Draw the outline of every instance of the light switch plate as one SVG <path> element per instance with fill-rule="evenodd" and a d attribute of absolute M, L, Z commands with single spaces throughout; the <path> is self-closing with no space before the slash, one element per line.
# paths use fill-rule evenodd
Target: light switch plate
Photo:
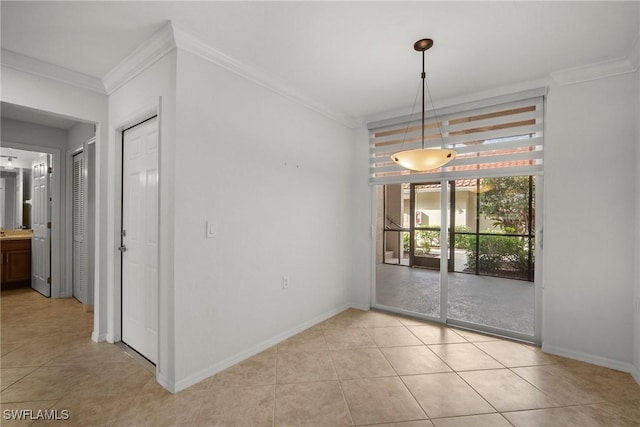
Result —
<path fill-rule="evenodd" d="M 206 224 L 206 237 L 209 238 L 215 238 L 217 234 L 217 227 L 215 223 L 211 221 L 207 221 Z"/>

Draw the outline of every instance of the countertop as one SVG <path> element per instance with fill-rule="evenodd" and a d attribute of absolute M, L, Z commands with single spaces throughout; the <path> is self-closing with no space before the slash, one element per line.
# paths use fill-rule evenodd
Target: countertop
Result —
<path fill-rule="evenodd" d="M 0 241 L 15 240 L 27 240 L 32 238 L 33 232 L 32 230 L 5 230 L 0 233 Z"/>

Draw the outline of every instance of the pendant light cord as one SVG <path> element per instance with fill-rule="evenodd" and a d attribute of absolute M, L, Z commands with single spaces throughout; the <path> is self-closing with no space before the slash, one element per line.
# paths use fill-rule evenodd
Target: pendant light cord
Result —
<path fill-rule="evenodd" d="M 424 148 L 424 85 L 426 85 L 427 94 L 428 94 L 432 109 L 434 118 L 436 122 L 436 125 L 438 129 L 441 141 L 441 148 L 445 148 L 445 144 L 442 131 L 441 124 L 434 105 L 432 96 L 429 89 L 428 83 L 426 83 L 424 68 L 424 50 L 423 53 L 423 72 L 422 76 L 423 80 L 423 125 L 422 123 L 423 131 L 423 150 Z"/>
<path fill-rule="evenodd" d="M 425 140 L 424 142 L 425 136 L 425 82 L 426 78 L 425 67 L 425 50 L 422 51 L 422 71 L 421 75 L 422 85 L 422 127 L 421 125 L 422 131 L 421 137 L 422 141 L 422 149 L 426 148 L 425 147 Z"/>
<path fill-rule="evenodd" d="M 402 149 L 406 140 L 407 135 L 409 131 L 410 124 L 412 123 L 414 115 L 416 112 L 416 107 L 417 101 L 420 91 L 420 84 L 419 84 L 417 89 L 416 90 L 414 99 L 408 121 L 406 122 L 406 126 L 403 135 L 401 146 Z"/>
<path fill-rule="evenodd" d="M 421 75 L 422 97 L 421 137 L 421 146 L 423 150 L 425 147 L 425 89 L 428 96 L 439 133 L 443 149 L 445 146 L 441 125 L 433 101 L 428 84 L 426 81 L 425 56 L 426 49 L 422 51 L 422 71 Z M 418 95 L 420 92 L 420 85 L 414 99 L 413 104 L 407 125 L 404 132 L 401 147 L 403 147 L 409 130 L 410 123 L 412 122 Z"/>

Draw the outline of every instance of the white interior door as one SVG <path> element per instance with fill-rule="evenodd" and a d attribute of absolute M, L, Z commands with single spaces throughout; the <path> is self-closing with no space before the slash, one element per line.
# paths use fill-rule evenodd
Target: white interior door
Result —
<path fill-rule="evenodd" d="M 122 214 L 123 222 L 121 251 L 122 255 L 122 341 L 133 348 L 155 364 L 157 357 L 157 331 L 158 258 L 158 121 L 156 117 L 123 132 L 123 199 Z"/>
<path fill-rule="evenodd" d="M 32 288 L 43 294 L 47 297 L 51 295 L 50 272 L 50 262 L 51 240 L 50 218 L 51 206 L 49 183 L 49 168 L 50 164 L 49 155 L 45 154 L 32 162 L 32 226 L 33 230 L 32 245 Z"/>
<path fill-rule="evenodd" d="M 72 254 L 72 280 L 73 296 L 83 303 L 90 303 L 87 299 L 87 261 L 85 239 L 86 217 L 85 213 L 86 209 L 85 196 L 85 169 L 84 153 L 81 152 L 73 156 L 73 170 L 72 187 L 73 191 L 72 222 L 72 235 L 73 239 Z"/>

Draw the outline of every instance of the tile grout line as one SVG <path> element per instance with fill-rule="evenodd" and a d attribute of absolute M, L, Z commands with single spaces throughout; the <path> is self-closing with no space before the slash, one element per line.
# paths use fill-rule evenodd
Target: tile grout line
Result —
<path fill-rule="evenodd" d="M 401 382 L 405 388 L 412 397 L 425 416 L 425 419 L 431 422 L 431 418 L 427 412 L 422 406 L 416 397 L 411 390 L 407 385 L 401 375 L 397 371 L 380 346 L 374 341 L 377 346 L 378 351 L 381 353 L 387 362 L 395 372 L 397 377 Z M 402 324 L 402 326 L 414 336 L 422 343 L 422 342 L 406 325 Z M 423 342 L 423 346 L 425 346 Z"/>
<path fill-rule="evenodd" d="M 501 362 L 486 351 L 472 342 L 473 345 L 488 356 L 495 360 L 498 363 L 504 366 L 504 368 L 533 387 L 540 392 L 551 399 L 553 399 L 553 397 L 529 381 L 525 378 L 521 376 L 516 372 L 513 371 L 512 367 L 505 364 Z M 512 342 L 515 344 L 522 346 L 523 345 L 514 341 L 505 341 L 508 342 Z M 529 367 L 542 366 L 544 365 L 532 365 L 528 366 L 523 367 Z M 502 340 L 498 342 L 506 342 Z M 545 407 L 548 408 L 554 408 L 552 407 Z M 541 408 L 535 408 L 538 409 L 543 409 Z M 522 367 L 521 365 L 517 367 Z"/>
<path fill-rule="evenodd" d="M 275 347 L 275 358 L 274 377 L 273 394 L 272 417 L 272 427 L 276 427 L 276 416 L 277 396 L 278 374 L 278 363 L 280 351 L 279 350 L 279 343 L 277 343 Z"/>
<path fill-rule="evenodd" d="M 351 425 L 355 427 L 355 420 L 353 416 L 352 410 L 346 398 L 342 384 L 342 380 L 339 375 L 336 368 L 334 359 L 333 354 L 334 350 L 331 349 L 327 341 L 326 334 L 325 335 L 326 328 L 323 332 L 323 337 L 327 346 L 329 353 L 329 355 L 333 369 L 337 379 L 338 384 L 342 397 L 343 401 L 345 404 L 351 421 Z M 346 328 L 340 328 L 343 329 L 348 329 Z"/>
<path fill-rule="evenodd" d="M 466 383 L 469 387 L 492 407 L 496 412 L 502 416 L 502 412 L 500 411 L 486 398 L 480 392 L 461 376 L 457 370 L 455 372 L 462 381 Z M 502 368 L 484 369 L 485 371 L 490 370 L 504 369 L 508 369 L 506 366 L 493 357 L 477 346 L 473 342 L 469 342 L 472 346 L 480 351 L 485 354 L 497 363 L 504 367 Z M 472 372 L 472 370 L 468 371 L 461 371 L 464 372 Z M 475 371 L 481 371 L 480 369 Z"/>
<path fill-rule="evenodd" d="M 457 372 L 459 371 L 455 369 L 450 365 L 439 355 L 435 352 L 429 348 L 428 344 L 425 343 L 425 347 L 438 357 L 442 362 L 450 368 L 452 372 L 466 384 L 479 396 L 492 408 L 495 410 L 495 413 L 500 413 L 489 401 L 474 388 Z M 456 333 L 459 336 L 466 341 L 465 342 L 459 343 L 440 343 L 439 345 L 463 344 L 469 343 L 473 345 L 468 339 Z M 446 325 L 443 327 L 449 329 Z M 473 346 L 478 348 L 475 345 Z M 419 340 L 423 342 L 425 341 Z M 409 331 L 412 332 L 414 331 Z M 432 344 L 435 345 L 437 344 Z"/>

